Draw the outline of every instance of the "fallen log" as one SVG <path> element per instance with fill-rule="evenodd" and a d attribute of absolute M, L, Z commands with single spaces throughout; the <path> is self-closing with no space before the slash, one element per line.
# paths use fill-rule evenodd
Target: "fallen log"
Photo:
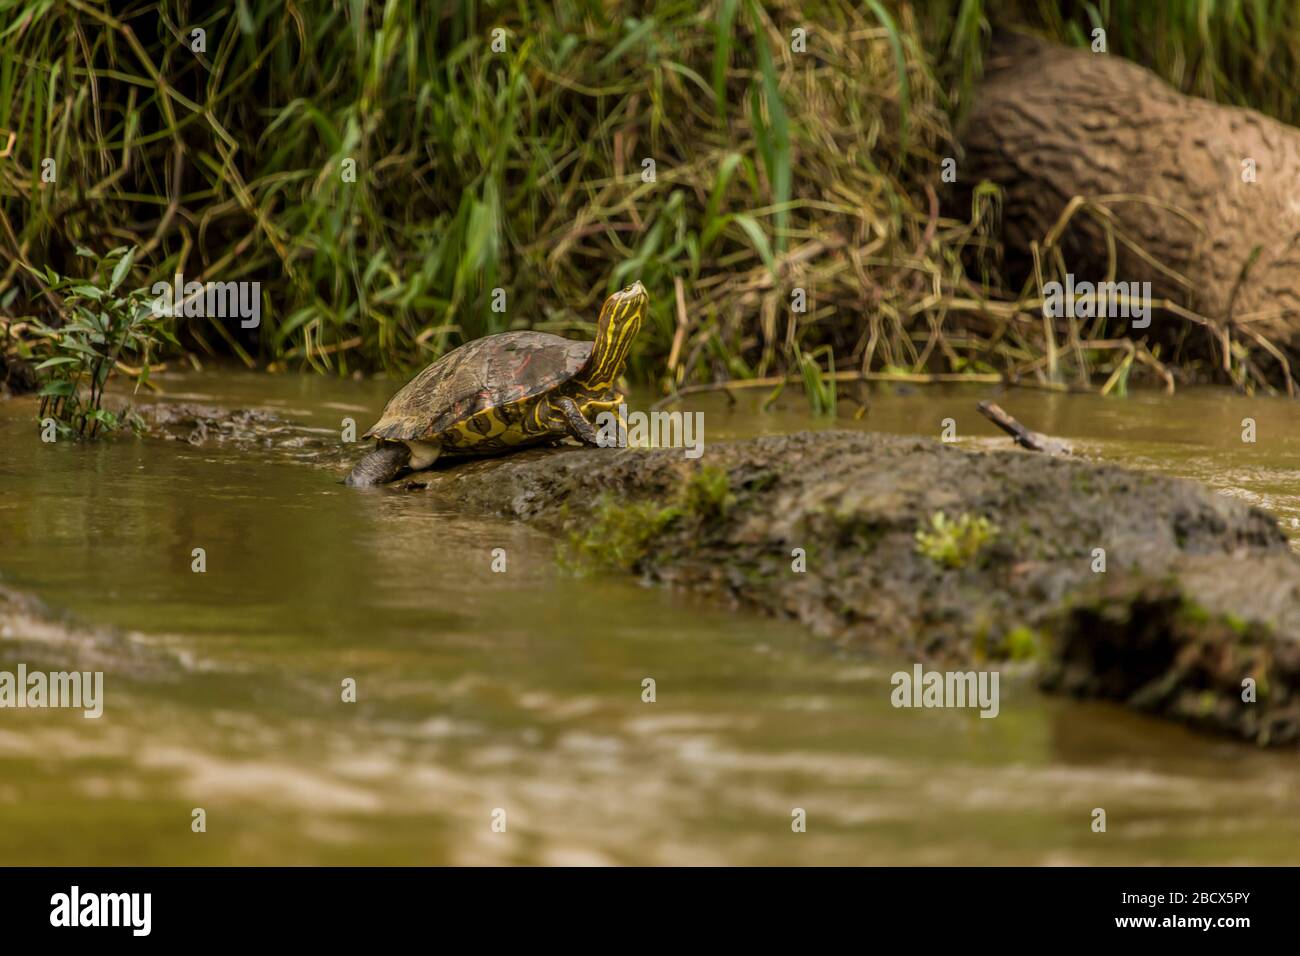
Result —
<path fill-rule="evenodd" d="M 949 198 L 952 214 L 969 216 L 972 191 L 983 179 L 999 184 L 1005 192 L 1002 234 L 1009 270 L 1018 282 L 1033 276 L 1031 242 L 1044 242 L 1077 196 L 1095 203 L 1094 210 L 1076 209 L 1059 239 L 1065 261 L 1079 280 L 1104 280 L 1114 251 L 1117 281 L 1152 283 L 1153 298 L 1168 298 L 1219 324 L 1234 326 L 1253 348 L 1259 335 L 1296 353 L 1300 346 L 1300 131 L 1252 110 L 1220 105 L 1178 93 L 1152 72 L 1114 55 L 1067 48 L 1023 37 L 1001 39 L 988 62 L 985 80 L 964 126 L 957 188 Z M 1170 342 L 1186 326 L 1157 318 L 1149 335 Z"/>

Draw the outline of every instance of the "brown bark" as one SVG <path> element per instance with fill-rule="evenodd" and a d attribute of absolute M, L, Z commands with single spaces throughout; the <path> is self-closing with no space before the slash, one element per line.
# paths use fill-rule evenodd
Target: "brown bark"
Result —
<path fill-rule="evenodd" d="M 1154 203 L 1133 200 L 1107 201 L 1117 226 L 1158 260 L 1186 277 L 1186 284 L 1170 279 L 1119 242 L 1116 281 L 1151 281 L 1153 296 L 1170 298 L 1212 319 L 1251 329 L 1293 349 L 1300 344 L 1300 131 L 1248 109 L 1228 107 L 1181 95 L 1148 70 L 1114 56 L 1018 38 L 1002 43 L 990 60 L 985 83 L 964 128 L 955 212 L 969 214 L 970 190 L 987 178 L 1005 189 L 1003 236 L 1012 274 L 1027 275 L 1031 240 L 1043 241 L 1071 199 L 1133 194 L 1149 197 Z M 1067 266 L 1080 281 L 1104 279 L 1108 258 L 1105 231 L 1091 216 L 1075 215 L 1061 243 Z M 1150 332 L 1154 338 L 1168 338 L 1175 324 L 1156 312 Z M 1243 160 L 1254 159 L 1256 183 L 1243 182 Z M 1257 246 L 1259 257 L 1241 276 Z"/>

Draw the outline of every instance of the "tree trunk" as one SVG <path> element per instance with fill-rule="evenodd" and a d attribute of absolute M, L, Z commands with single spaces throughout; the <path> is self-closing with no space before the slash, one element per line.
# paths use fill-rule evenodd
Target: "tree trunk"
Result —
<path fill-rule="evenodd" d="M 987 79 L 966 122 L 953 213 L 969 216 L 971 191 L 984 178 L 1005 189 L 1002 232 L 1009 274 L 1018 281 L 1032 273 L 1031 240 L 1043 240 L 1074 196 L 1104 200 L 1117 229 L 1183 278 L 1174 278 L 1117 241 L 1117 281 L 1151 281 L 1153 297 L 1166 296 L 1219 323 L 1231 324 L 1236 338 L 1249 329 L 1296 351 L 1300 330 L 1300 131 L 1248 109 L 1223 106 L 1181 95 L 1148 70 L 1117 57 L 1016 37 L 1000 43 L 989 61 Z M 1108 260 L 1106 233 L 1093 216 L 1076 213 L 1060 243 L 1067 267 L 1077 281 L 1105 279 Z M 1149 332 L 1154 339 L 1172 339 L 1186 323 L 1155 312 Z"/>

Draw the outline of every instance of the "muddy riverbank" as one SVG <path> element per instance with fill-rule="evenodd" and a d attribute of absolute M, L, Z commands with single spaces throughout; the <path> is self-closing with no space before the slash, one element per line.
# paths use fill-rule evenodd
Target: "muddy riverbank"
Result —
<path fill-rule="evenodd" d="M 1271 745 L 1300 740 L 1300 569 L 1273 517 L 1193 483 L 1104 465 L 1011 452 L 972 452 L 925 439 L 825 431 L 711 445 L 702 462 L 689 462 L 676 450 L 554 450 L 413 475 L 396 486 L 425 489 L 454 507 L 525 519 L 564 536 L 566 557 L 586 572 L 622 567 L 655 582 L 699 590 L 803 622 L 820 635 L 858 650 L 897 652 L 953 668 L 1023 662 L 1049 690 L 1114 700 L 1146 711 Z"/>

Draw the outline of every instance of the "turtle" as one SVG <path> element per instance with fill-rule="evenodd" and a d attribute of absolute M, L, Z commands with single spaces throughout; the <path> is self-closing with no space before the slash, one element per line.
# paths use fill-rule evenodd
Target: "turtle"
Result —
<path fill-rule="evenodd" d="M 616 412 L 625 399 L 617 387 L 632 343 L 647 313 L 649 296 L 639 280 L 604 300 L 593 342 L 578 341 L 543 332 L 524 330 L 492 334 L 459 346 L 423 369 L 390 398 L 379 420 L 362 437 L 376 439 L 376 447 L 357 463 L 344 482 L 351 487 L 388 483 L 405 470 L 425 470 L 441 457 L 489 456 L 572 437 L 587 445 L 600 445 L 592 416 L 603 411 Z"/>

